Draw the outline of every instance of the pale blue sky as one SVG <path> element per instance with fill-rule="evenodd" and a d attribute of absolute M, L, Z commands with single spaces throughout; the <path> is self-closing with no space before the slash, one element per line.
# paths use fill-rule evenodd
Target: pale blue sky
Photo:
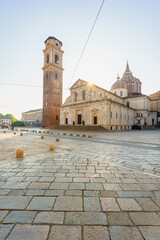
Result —
<path fill-rule="evenodd" d="M 98 0 L 16 0 L 0 0 L 0 82 L 23 84 L 42 85 L 43 76 L 41 68 L 43 67 L 43 57 L 44 41 L 50 36 L 54 36 L 63 42 L 64 57 L 63 62 L 64 69 L 63 87 L 68 88 L 71 77 L 94 20 L 102 1 Z M 160 0 L 106 0 L 77 71 L 73 80 L 72 84 L 79 78 L 89 81 L 109 90 L 112 84 L 116 81 L 117 73 L 119 73 L 121 77 L 125 69 L 127 58 L 133 75 L 142 80 L 142 92 L 145 94 L 150 94 L 160 90 L 160 13 Z M 19 119 L 21 116 L 21 112 L 42 107 L 42 88 L 19 87 L 13 86 L 0 85 L 0 112 L 4 113 L 11 113 Z M 69 94 L 69 91 L 64 89 L 63 102 Z"/>

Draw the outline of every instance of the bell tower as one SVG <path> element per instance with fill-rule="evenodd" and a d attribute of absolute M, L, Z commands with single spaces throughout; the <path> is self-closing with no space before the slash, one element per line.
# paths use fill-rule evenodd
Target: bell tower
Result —
<path fill-rule="evenodd" d="M 63 69 L 62 65 L 63 51 L 61 48 L 62 46 L 62 42 L 55 38 L 50 36 L 46 39 L 45 44 L 45 49 L 43 50 L 44 56 L 44 65 L 42 69 L 43 71 L 43 127 L 45 127 L 53 125 L 59 125 L 60 121 L 60 109 L 62 102 L 62 95 L 63 73 Z"/>

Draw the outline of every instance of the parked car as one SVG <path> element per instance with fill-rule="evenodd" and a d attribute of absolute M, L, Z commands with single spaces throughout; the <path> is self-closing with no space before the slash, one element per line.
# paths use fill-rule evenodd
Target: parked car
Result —
<path fill-rule="evenodd" d="M 135 123 L 137 124 L 132 125 L 132 129 L 136 129 L 141 130 L 142 128 L 141 129 L 141 124 L 139 123 Z"/>

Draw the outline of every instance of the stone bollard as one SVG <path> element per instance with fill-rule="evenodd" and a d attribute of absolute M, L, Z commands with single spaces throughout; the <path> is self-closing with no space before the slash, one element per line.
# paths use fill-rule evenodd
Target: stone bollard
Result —
<path fill-rule="evenodd" d="M 51 134 L 53 134 L 53 131 L 51 131 Z"/>
<path fill-rule="evenodd" d="M 63 133 L 63 135 L 66 135 L 66 133 Z"/>
<path fill-rule="evenodd" d="M 59 142 L 59 137 L 56 137 L 56 141 Z"/>
<path fill-rule="evenodd" d="M 14 135 L 16 135 L 16 132 L 14 132 Z"/>
<path fill-rule="evenodd" d="M 48 134 L 51 132 L 47 131 L 47 135 Z"/>
<path fill-rule="evenodd" d="M 73 133 L 70 133 L 70 136 L 73 136 Z"/>
<path fill-rule="evenodd" d="M 23 136 L 23 133 L 20 133 L 20 136 Z"/>
<path fill-rule="evenodd" d="M 77 132 L 76 136 L 80 136 L 79 132 L 78 134 Z"/>
<path fill-rule="evenodd" d="M 38 132 L 41 133 L 41 131 Z"/>
<path fill-rule="evenodd" d="M 55 150 L 55 146 L 56 145 L 52 144 L 50 146 L 50 151 L 54 151 Z"/>
<path fill-rule="evenodd" d="M 41 135 L 41 139 L 44 139 L 44 135 Z"/>
<path fill-rule="evenodd" d="M 92 134 L 91 136 L 89 133 L 88 138 L 92 138 Z"/>
<path fill-rule="evenodd" d="M 60 135 L 59 131 L 57 134 Z"/>
<path fill-rule="evenodd" d="M 6 133 L 6 131 L 3 132 Z"/>
<path fill-rule="evenodd" d="M 19 158 L 23 158 L 23 149 L 17 149 L 16 152 L 16 157 Z"/>
<path fill-rule="evenodd" d="M 82 134 L 82 137 L 86 137 L 86 134 Z"/>

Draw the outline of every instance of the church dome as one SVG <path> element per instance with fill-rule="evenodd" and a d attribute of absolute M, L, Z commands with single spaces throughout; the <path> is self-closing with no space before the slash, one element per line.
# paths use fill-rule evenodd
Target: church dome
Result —
<path fill-rule="evenodd" d="M 119 81 L 119 78 L 117 78 L 118 80 L 112 85 L 111 90 L 111 91 L 115 89 L 119 89 L 126 88 L 124 82 L 123 83 L 120 79 Z"/>

